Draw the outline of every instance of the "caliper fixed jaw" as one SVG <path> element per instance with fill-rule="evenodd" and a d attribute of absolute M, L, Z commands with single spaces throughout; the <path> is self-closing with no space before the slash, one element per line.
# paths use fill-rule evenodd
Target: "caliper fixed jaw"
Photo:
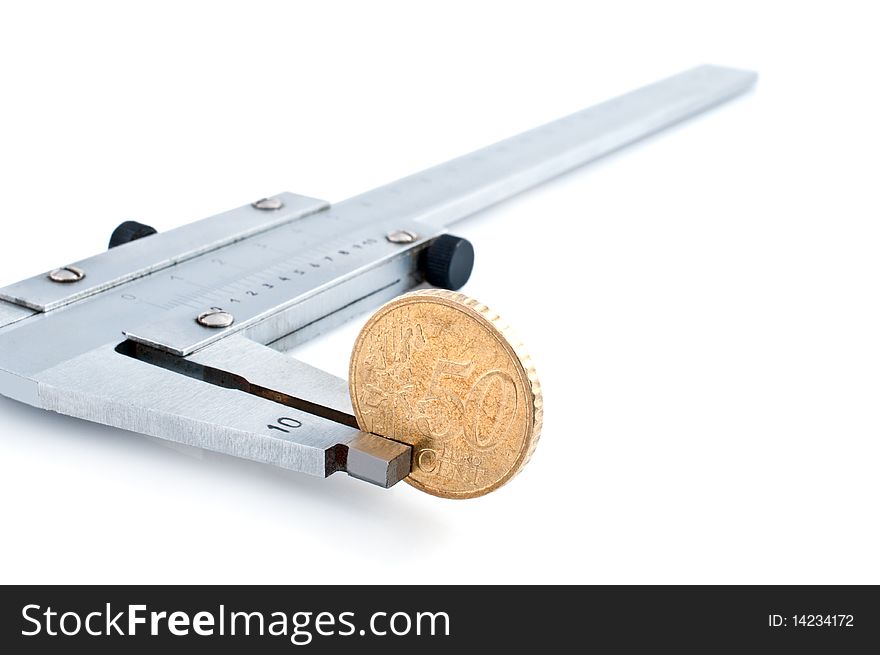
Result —
<path fill-rule="evenodd" d="M 243 337 L 232 336 L 206 348 L 190 358 L 178 358 L 131 342 L 97 348 L 36 375 L 40 407 L 64 414 L 321 477 L 343 470 L 355 478 L 388 488 L 410 474 L 411 446 L 359 431 L 353 418 L 346 381 Z"/>

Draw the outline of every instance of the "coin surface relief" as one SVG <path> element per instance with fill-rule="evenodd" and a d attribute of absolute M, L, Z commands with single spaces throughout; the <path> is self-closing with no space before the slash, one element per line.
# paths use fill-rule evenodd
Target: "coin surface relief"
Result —
<path fill-rule="evenodd" d="M 506 483 L 519 472 L 531 456 L 540 435 L 544 407 L 539 382 L 530 357 L 502 319 L 483 304 L 460 293 L 433 289 L 408 293 L 382 306 L 368 321 L 356 340 L 350 364 L 349 388 L 358 425 L 364 430 L 406 443 L 413 447 L 412 470 L 406 481 L 427 493 L 447 498 L 470 498 L 484 495 Z"/>

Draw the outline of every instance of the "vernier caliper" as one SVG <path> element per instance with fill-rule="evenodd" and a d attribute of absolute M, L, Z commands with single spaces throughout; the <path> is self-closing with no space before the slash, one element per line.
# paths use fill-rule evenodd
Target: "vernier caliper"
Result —
<path fill-rule="evenodd" d="M 106 252 L 0 289 L 0 394 L 51 411 L 324 477 L 339 471 L 388 488 L 410 473 L 411 446 L 358 430 L 346 381 L 284 355 L 283 351 L 384 302 L 427 280 L 434 285 L 458 289 L 469 276 L 474 251 L 466 241 L 444 233 L 449 225 L 502 200 L 743 93 L 756 82 L 754 73 L 704 65 L 334 205 L 306 196 L 284 193 L 163 233 L 130 221 L 118 227 Z"/>

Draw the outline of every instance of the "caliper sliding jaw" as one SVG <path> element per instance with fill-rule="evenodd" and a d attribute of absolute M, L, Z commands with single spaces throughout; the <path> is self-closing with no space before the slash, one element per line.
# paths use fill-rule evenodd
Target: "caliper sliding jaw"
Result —
<path fill-rule="evenodd" d="M 387 488 L 409 475 L 411 446 L 357 430 L 346 381 L 286 356 L 281 352 L 362 312 L 372 309 L 424 281 L 424 260 L 450 224 L 524 190 L 685 119 L 744 92 L 755 83 L 755 73 L 704 65 L 333 206 L 321 200 L 285 193 L 164 233 L 138 238 L 96 256 L 0 289 L 0 394 L 59 413 L 320 476 L 340 471 Z"/>
<path fill-rule="evenodd" d="M 357 430 L 345 381 L 240 335 L 233 335 L 184 358 L 128 341 L 99 347 L 38 375 L 40 401 L 48 410 L 323 477 L 339 471 L 388 488 L 410 473 L 411 446 Z"/>

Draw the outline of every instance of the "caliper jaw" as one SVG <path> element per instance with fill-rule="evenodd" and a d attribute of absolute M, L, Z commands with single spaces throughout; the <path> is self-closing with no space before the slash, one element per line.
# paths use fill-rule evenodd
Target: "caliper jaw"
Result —
<path fill-rule="evenodd" d="M 357 430 L 345 381 L 243 337 L 233 336 L 216 343 L 188 358 L 179 358 L 128 343 L 100 347 L 36 375 L 39 403 L 45 409 L 181 443 L 323 477 L 339 471 L 386 488 L 410 474 L 411 446 Z"/>

